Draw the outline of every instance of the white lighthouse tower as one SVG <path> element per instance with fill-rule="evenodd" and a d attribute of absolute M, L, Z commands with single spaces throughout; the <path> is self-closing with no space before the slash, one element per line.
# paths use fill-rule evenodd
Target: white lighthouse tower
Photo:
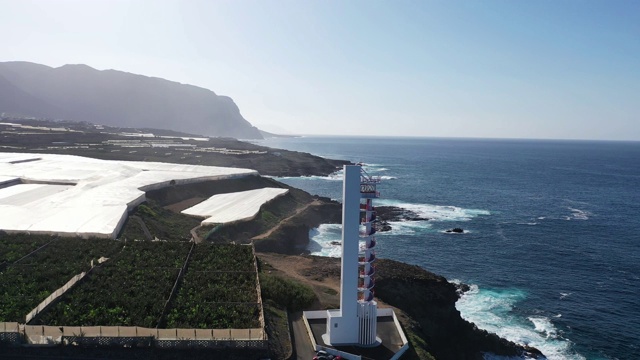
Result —
<path fill-rule="evenodd" d="M 327 332 L 322 336 L 325 343 L 329 345 L 343 345 L 374 346 L 380 344 L 380 340 L 377 336 L 377 306 L 373 293 L 375 269 L 373 264 L 375 260 L 375 212 L 371 200 L 380 196 L 376 188 L 381 179 L 369 176 L 360 165 L 344 165 L 343 197 L 342 242 L 340 309 L 332 310 L 327 310 Z"/>

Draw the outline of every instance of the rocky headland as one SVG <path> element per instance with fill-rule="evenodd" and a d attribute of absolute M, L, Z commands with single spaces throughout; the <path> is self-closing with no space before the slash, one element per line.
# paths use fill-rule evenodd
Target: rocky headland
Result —
<path fill-rule="evenodd" d="M 542 352 L 534 348 L 516 344 L 479 328 L 462 318 L 455 304 L 463 292 L 469 290 L 468 286 L 450 283 L 443 277 L 432 273 L 420 267 L 386 259 L 380 259 L 376 264 L 376 297 L 382 306 L 391 306 L 396 309 L 412 346 L 410 351 L 402 358 L 415 359 L 483 359 L 485 352 L 505 356 L 525 356 L 529 358 L 543 358 Z M 311 286 L 319 299 L 313 307 L 319 309 L 335 308 L 339 305 L 340 259 L 312 256 L 306 251 L 309 240 L 309 230 L 323 223 L 340 223 L 340 204 L 325 198 L 314 197 L 318 205 L 308 208 L 289 220 L 268 237 L 254 242 L 259 258 L 270 265 L 274 272 Z M 377 207 L 380 222 L 408 220 L 428 220 L 404 209 L 393 207 Z"/>

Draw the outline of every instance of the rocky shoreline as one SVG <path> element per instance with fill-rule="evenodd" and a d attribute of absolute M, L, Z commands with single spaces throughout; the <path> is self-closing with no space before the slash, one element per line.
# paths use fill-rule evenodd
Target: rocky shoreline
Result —
<path fill-rule="evenodd" d="M 381 302 L 399 310 L 401 320 L 408 334 L 413 349 L 405 356 L 410 359 L 483 359 L 485 353 L 511 357 L 544 358 L 541 352 L 534 348 L 513 343 L 494 334 L 480 329 L 474 324 L 463 319 L 454 305 L 463 292 L 470 290 L 467 285 L 450 283 L 443 277 L 432 273 L 418 266 L 381 258 L 377 263 L 376 296 Z M 312 256 L 308 254 L 309 230 L 323 223 L 339 223 L 341 219 L 341 205 L 329 199 L 315 196 L 315 199 L 323 204 L 301 213 L 267 239 L 255 242 L 256 250 L 266 256 L 271 252 L 286 255 L 283 261 L 291 266 L 305 259 L 313 264 L 309 269 L 296 275 L 321 283 L 339 283 L 339 269 L 340 259 Z M 381 224 L 396 221 L 429 220 L 408 210 L 391 206 L 376 207 Z M 320 302 L 317 308 L 327 308 L 336 304 Z M 317 290 L 320 299 L 325 297 L 322 290 Z"/>

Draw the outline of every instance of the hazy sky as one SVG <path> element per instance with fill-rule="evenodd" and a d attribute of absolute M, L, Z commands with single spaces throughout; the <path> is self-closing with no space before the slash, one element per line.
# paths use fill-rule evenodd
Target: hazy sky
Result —
<path fill-rule="evenodd" d="M 462 1 L 241 1 L 114 1 L 46 1 L 0 0 L 0 61 L 25 60 L 53 66 L 80 62 L 98 69 L 114 69 L 158 77 L 204 87 L 233 98 L 247 120 L 268 130 L 276 126 L 292 133 L 315 134 L 386 135 L 640 140 L 640 0 Z"/>

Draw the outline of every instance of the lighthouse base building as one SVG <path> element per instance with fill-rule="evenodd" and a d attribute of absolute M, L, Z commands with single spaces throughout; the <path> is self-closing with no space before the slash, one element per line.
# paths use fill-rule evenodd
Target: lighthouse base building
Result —
<path fill-rule="evenodd" d="M 359 359 L 364 349 L 384 346 L 394 354 L 393 359 L 397 359 L 408 347 L 408 343 L 392 308 L 378 309 L 375 294 L 376 255 L 375 250 L 376 242 L 377 220 L 373 200 L 380 196 L 377 189 L 380 179 L 368 175 L 360 165 L 345 165 L 344 170 L 343 193 L 340 308 L 323 311 L 304 311 L 304 320 L 315 350 L 321 350 L 350 359 Z M 395 339 L 387 341 L 383 339 Z"/>

